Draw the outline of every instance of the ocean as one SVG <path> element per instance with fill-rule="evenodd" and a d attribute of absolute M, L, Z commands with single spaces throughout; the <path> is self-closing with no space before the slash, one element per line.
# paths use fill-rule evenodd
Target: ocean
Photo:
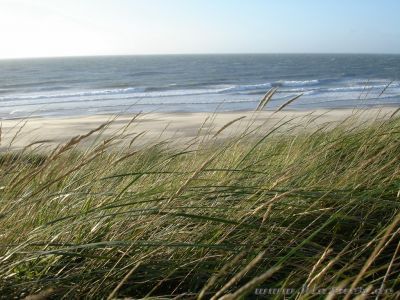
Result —
<path fill-rule="evenodd" d="M 286 109 L 297 110 L 309 110 L 321 108 L 331 109 L 340 108 L 395 106 L 400 106 L 400 55 L 383 55 L 275 54 L 251 54 L 247 55 L 202 55 L 124 56 L 60 58 L 38 59 L 0 60 L 0 119 L 6 119 L 51 116 L 49 117 L 144 112 L 203 112 L 253 110 L 266 92 L 272 87 L 278 87 L 278 92 L 266 109 L 273 110 L 292 97 L 302 94 L 300 98 L 289 105 Z"/>

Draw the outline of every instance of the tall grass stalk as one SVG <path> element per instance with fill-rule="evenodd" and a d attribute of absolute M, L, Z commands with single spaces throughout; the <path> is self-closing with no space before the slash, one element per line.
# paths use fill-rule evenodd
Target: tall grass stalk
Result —
<path fill-rule="evenodd" d="M 296 289 L 287 299 L 320 299 L 321 295 L 314 293 L 301 293 L 300 289 L 364 288 L 371 292 L 377 289 L 391 289 L 377 297 L 391 299 L 398 297 L 400 260 L 398 254 L 400 199 L 400 119 L 395 116 L 360 125 L 357 114 L 336 126 L 327 125 L 313 130 L 298 130 L 290 119 L 283 119 L 271 127 L 246 128 L 228 138 L 217 139 L 222 131 L 245 118 L 240 117 L 229 122 L 214 133 L 209 130 L 183 147 L 174 146 L 167 140 L 150 141 L 147 146 L 136 146 L 145 136 L 140 130 L 132 136 L 127 129 L 138 116 L 108 138 L 102 135 L 112 120 L 85 135 L 76 137 L 47 153 L 30 146 L 18 152 L 7 148 L 0 156 L 0 297 L 7 299 L 38 295 L 59 299 L 141 297 L 207 299 L 253 297 L 255 288 Z M 261 110 L 275 91 L 271 90 L 260 105 Z M 94 135 L 96 140 L 90 145 L 81 143 Z M 265 296 L 269 299 L 283 299 L 283 294 Z M 325 294 L 334 299 L 336 293 L 331 290 Z M 349 290 L 346 298 L 354 297 Z"/>

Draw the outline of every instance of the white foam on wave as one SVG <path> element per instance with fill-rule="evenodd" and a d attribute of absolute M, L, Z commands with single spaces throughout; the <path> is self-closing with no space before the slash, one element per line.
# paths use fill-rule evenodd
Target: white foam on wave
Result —
<path fill-rule="evenodd" d="M 140 92 L 144 92 L 146 88 L 128 87 L 130 88 L 117 89 L 95 90 L 90 91 L 86 91 L 67 93 L 62 93 L 56 94 L 52 93 L 42 94 L 24 95 L 8 96 L 0 97 L 0 101 L 13 100 L 47 99 L 60 98 L 78 97 L 93 96 L 109 95 L 118 94 L 126 94 Z"/>
<path fill-rule="evenodd" d="M 42 103 L 57 103 L 87 101 L 116 100 L 158 98 L 187 96 L 214 95 L 246 95 L 251 96 L 250 91 L 266 91 L 273 86 L 281 86 L 278 90 L 278 94 L 282 94 L 301 93 L 305 96 L 309 96 L 314 97 L 323 95 L 331 97 L 344 98 L 348 98 L 350 94 L 366 92 L 370 90 L 377 94 L 388 86 L 388 81 L 376 79 L 375 81 L 381 83 L 374 85 L 367 85 L 359 84 L 354 86 L 355 82 L 360 82 L 363 80 L 359 79 L 358 80 L 344 81 L 341 85 L 337 86 L 338 82 L 333 87 L 318 85 L 320 80 L 286 81 L 279 81 L 255 84 L 231 85 L 216 85 L 208 88 L 192 89 L 182 89 L 158 91 L 148 91 L 144 88 L 139 87 L 117 88 L 113 89 L 93 90 L 56 93 L 30 94 L 9 95 L 0 97 L 0 103 L 4 106 L 12 107 L 13 106 L 32 105 Z M 400 94 L 400 81 L 394 81 L 384 92 L 391 95 L 396 94 Z M 285 89 L 281 87 L 289 87 Z"/>
<path fill-rule="evenodd" d="M 399 88 L 400 84 L 397 82 L 393 82 L 392 84 L 388 85 L 389 84 L 371 85 L 360 85 L 350 86 L 338 87 L 322 89 L 322 91 L 337 92 L 345 92 L 360 91 L 379 90 L 379 89 L 383 91 L 385 88 L 388 92 L 395 88 Z"/>
<path fill-rule="evenodd" d="M 234 85 L 220 90 L 219 92 L 239 92 L 253 90 L 271 88 L 273 84 L 269 83 L 261 83 L 263 84 L 258 84 L 240 85 Z"/>
<path fill-rule="evenodd" d="M 214 86 L 213 88 L 201 89 L 182 89 L 176 90 L 156 91 L 146 92 L 146 88 L 133 88 L 117 89 L 99 90 L 65 93 L 57 93 L 59 94 L 52 93 L 28 95 L 20 95 L 0 97 L 0 101 L 9 101 L 34 100 L 78 98 L 92 99 L 99 96 L 109 98 L 109 97 L 122 99 L 129 98 L 145 98 L 168 97 L 184 96 L 208 94 L 230 93 L 260 89 L 267 89 L 271 87 L 271 83 L 266 83 L 264 84 L 245 85 L 219 86 Z"/>
<path fill-rule="evenodd" d="M 38 100 L 72 98 L 88 98 L 92 99 L 97 96 L 105 97 L 118 97 L 122 99 L 127 98 L 143 98 L 166 97 L 186 96 L 190 95 L 213 94 L 225 94 L 240 93 L 250 91 L 257 91 L 264 90 L 266 91 L 273 86 L 302 87 L 319 84 L 319 80 L 306 80 L 304 81 L 280 81 L 255 84 L 231 85 L 217 85 L 210 88 L 190 89 L 183 89 L 159 91 L 146 91 L 146 88 L 142 87 L 134 87 L 96 90 L 78 91 L 68 92 L 32 94 L 25 94 L 9 95 L 0 97 L 0 101 Z"/>
<path fill-rule="evenodd" d="M 377 78 L 373 79 L 363 78 L 358 78 L 354 79 L 346 79 L 346 81 L 345 82 L 356 85 L 372 85 L 387 84 L 391 82 L 391 80 L 389 79 L 383 79 Z"/>
<path fill-rule="evenodd" d="M 277 85 L 289 87 L 309 86 L 317 85 L 321 82 L 319 80 L 315 79 L 311 80 L 307 80 L 299 81 L 294 80 L 288 81 L 276 81 L 275 84 Z"/>
<path fill-rule="evenodd" d="M 321 82 L 319 80 L 315 79 L 315 80 L 293 81 L 277 81 L 258 84 L 238 85 L 234 85 L 225 89 L 224 89 L 220 92 L 239 92 L 253 90 L 266 89 L 275 86 L 280 87 L 278 86 L 289 87 L 300 87 L 304 86 L 304 87 L 317 85 Z"/>

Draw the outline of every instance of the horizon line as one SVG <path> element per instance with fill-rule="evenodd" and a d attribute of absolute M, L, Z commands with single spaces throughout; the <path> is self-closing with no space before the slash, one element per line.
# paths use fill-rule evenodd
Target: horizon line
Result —
<path fill-rule="evenodd" d="M 39 59 L 82 58 L 109 57 L 118 57 L 141 56 L 193 56 L 197 55 L 199 56 L 216 55 L 214 56 L 223 55 L 400 55 L 400 53 L 390 52 L 214 52 L 205 53 L 154 53 L 124 54 L 91 54 L 77 55 L 43 56 L 12 57 L 8 57 L 0 58 L 0 61 L 11 60 L 20 60 Z"/>

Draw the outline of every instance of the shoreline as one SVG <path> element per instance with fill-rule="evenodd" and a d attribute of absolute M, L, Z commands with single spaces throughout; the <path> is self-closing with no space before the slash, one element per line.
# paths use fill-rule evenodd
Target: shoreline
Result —
<path fill-rule="evenodd" d="M 0 118 L 0 123 L 10 121 L 28 120 L 53 119 L 84 118 L 117 116 L 127 117 L 138 114 L 146 115 L 151 114 L 171 115 L 192 114 L 232 114 L 243 113 L 247 114 L 255 111 L 255 109 L 260 101 L 260 99 L 254 101 L 254 109 L 240 109 L 234 110 L 212 111 L 188 111 L 184 110 L 170 111 L 157 111 L 157 110 L 141 112 L 125 112 L 113 113 L 107 112 L 87 114 L 71 115 L 37 115 L 25 117 L 19 117 L 9 118 L 4 116 Z M 285 107 L 284 112 L 287 113 L 305 113 L 323 111 L 364 111 L 394 110 L 400 107 L 399 105 L 392 104 L 388 105 L 350 107 L 346 106 L 330 107 L 319 107 L 314 109 L 308 108 L 298 108 Z M 272 113 L 276 112 L 276 109 L 270 108 L 264 108 L 263 113 Z"/>
<path fill-rule="evenodd" d="M 111 115 L 99 115 L 68 117 L 37 117 L 26 119 L 1 120 L 1 137 L 0 152 L 8 149 L 19 150 L 32 143 L 39 144 L 41 140 L 46 147 L 53 147 L 76 136 L 83 135 L 109 121 L 116 118 L 102 133 L 103 137 L 110 137 L 129 123 L 129 127 L 125 130 L 127 135 L 141 134 L 140 144 L 147 144 L 161 139 L 181 143 L 202 136 L 213 135 L 226 125 L 231 124 L 217 135 L 222 138 L 242 133 L 246 128 L 255 127 L 272 128 L 282 122 L 289 122 L 282 126 L 281 133 L 287 130 L 294 132 L 317 129 L 323 125 L 329 127 L 344 121 L 354 115 L 356 120 L 361 123 L 380 119 L 388 118 L 399 108 L 395 107 L 381 107 L 379 108 L 355 109 L 323 109 L 302 111 L 294 110 L 287 110 L 278 112 L 272 111 L 244 111 L 209 113 L 199 112 L 152 113 Z M 13 139 L 11 147 L 9 145 Z"/>

